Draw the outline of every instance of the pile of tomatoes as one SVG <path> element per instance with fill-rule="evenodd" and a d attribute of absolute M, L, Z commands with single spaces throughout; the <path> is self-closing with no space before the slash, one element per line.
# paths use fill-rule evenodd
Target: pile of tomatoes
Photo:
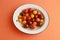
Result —
<path fill-rule="evenodd" d="M 41 11 L 35 9 L 30 8 L 26 9 L 22 10 L 23 11 L 19 14 L 18 19 L 19 22 L 22 23 L 22 27 L 26 28 L 35 29 L 37 27 L 41 27 L 44 23 L 44 16 Z"/>

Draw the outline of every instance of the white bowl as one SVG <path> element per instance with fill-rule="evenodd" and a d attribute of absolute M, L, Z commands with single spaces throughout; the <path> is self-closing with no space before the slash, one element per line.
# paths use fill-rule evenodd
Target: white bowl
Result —
<path fill-rule="evenodd" d="M 44 9 L 40 6 L 39 6 L 32 4 L 27 4 L 23 5 L 17 8 L 14 13 L 13 17 L 13 21 L 17 29 L 25 33 L 30 34 L 36 34 L 40 33 L 46 29 L 48 25 L 49 21 L 49 17 L 45 9 Z M 18 16 L 22 11 L 23 10 L 28 8 L 34 8 L 40 10 L 43 14 L 45 18 L 45 22 L 42 27 L 37 27 L 36 29 L 32 30 L 28 28 L 26 29 L 22 27 L 21 23 L 20 23 L 15 20 L 18 20 Z"/>

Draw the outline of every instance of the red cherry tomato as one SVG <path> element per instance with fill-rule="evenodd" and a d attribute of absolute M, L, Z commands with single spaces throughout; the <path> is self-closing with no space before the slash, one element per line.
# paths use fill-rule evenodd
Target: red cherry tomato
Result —
<path fill-rule="evenodd" d="M 38 22 L 37 21 L 37 26 L 41 27 L 43 24 L 44 23 Z"/>
<path fill-rule="evenodd" d="M 27 24 L 23 24 L 23 27 L 26 28 L 29 26 Z"/>
<path fill-rule="evenodd" d="M 38 17 L 37 13 L 34 18 L 38 18 Z"/>
<path fill-rule="evenodd" d="M 31 24 L 30 27 L 31 29 L 35 29 L 37 27 L 33 24 Z"/>
<path fill-rule="evenodd" d="M 36 18 L 36 22 L 40 22 L 40 19 L 38 18 Z"/>
<path fill-rule="evenodd" d="M 40 22 L 37 22 L 37 26 L 40 26 Z"/>
<path fill-rule="evenodd" d="M 29 8 L 28 11 L 28 13 L 32 13 L 33 9 L 31 8 Z"/>
<path fill-rule="evenodd" d="M 25 16 L 25 13 L 21 12 L 23 13 L 20 13 L 21 16 Z"/>
<path fill-rule="evenodd" d="M 32 23 L 32 21 L 28 21 L 28 25 L 31 25 Z"/>
<path fill-rule="evenodd" d="M 22 16 L 22 20 L 26 20 L 26 16 Z"/>
<path fill-rule="evenodd" d="M 30 20 L 32 18 L 29 16 L 27 16 L 27 20 Z"/>
<path fill-rule="evenodd" d="M 32 18 L 31 21 L 34 22 L 35 20 L 35 18 Z"/>
<path fill-rule="evenodd" d="M 25 13 L 28 13 L 28 9 L 26 9 L 22 11 Z"/>
<path fill-rule="evenodd" d="M 42 12 L 38 11 L 37 14 L 40 15 L 41 13 Z"/>
<path fill-rule="evenodd" d="M 41 14 L 37 16 L 41 19 L 44 19 L 44 16 Z"/>

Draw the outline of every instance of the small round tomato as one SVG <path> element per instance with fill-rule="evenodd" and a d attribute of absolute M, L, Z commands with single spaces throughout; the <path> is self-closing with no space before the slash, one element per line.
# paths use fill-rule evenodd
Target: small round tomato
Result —
<path fill-rule="evenodd" d="M 33 10 L 33 14 L 37 14 L 37 10 Z"/>
<path fill-rule="evenodd" d="M 32 24 L 32 21 L 28 21 L 27 25 L 28 23 L 28 25 Z"/>
<path fill-rule="evenodd" d="M 21 12 L 23 13 L 20 13 L 21 16 L 25 16 L 25 13 Z"/>
<path fill-rule="evenodd" d="M 22 22 L 22 19 L 18 19 L 19 22 Z"/>
<path fill-rule="evenodd" d="M 26 16 L 29 16 L 28 12 L 27 14 L 26 12 Z"/>
<path fill-rule="evenodd" d="M 22 16 L 22 20 L 26 20 L 26 16 Z"/>
<path fill-rule="evenodd" d="M 38 18 L 38 15 L 35 15 L 34 18 Z"/>
<path fill-rule="evenodd" d="M 40 22 L 43 23 L 44 21 L 44 19 L 41 19 Z"/>
<path fill-rule="evenodd" d="M 31 18 L 34 18 L 34 14 L 31 14 Z"/>
<path fill-rule="evenodd" d="M 37 25 L 37 22 L 33 22 L 34 25 Z"/>
<path fill-rule="evenodd" d="M 22 16 L 20 15 L 19 14 L 18 19 L 21 19 Z"/>
<path fill-rule="evenodd" d="M 26 9 L 22 11 L 25 13 L 28 13 L 28 9 Z"/>
<path fill-rule="evenodd" d="M 27 24 L 23 24 L 24 29 L 25 28 L 28 28 L 28 25 Z"/>
<path fill-rule="evenodd" d="M 30 20 L 32 18 L 29 16 L 27 16 L 27 20 Z"/>
<path fill-rule="evenodd" d="M 43 14 L 41 14 L 37 16 L 41 19 L 45 19 L 44 18 Z"/>
<path fill-rule="evenodd" d="M 24 20 L 24 21 L 21 22 L 24 24 L 28 23 Z"/>
<path fill-rule="evenodd" d="M 44 16 L 42 14 L 41 19 L 44 19 Z"/>
<path fill-rule="evenodd" d="M 37 26 L 40 26 L 40 22 L 37 22 Z"/>
<path fill-rule="evenodd" d="M 38 22 L 37 21 L 37 26 L 41 27 L 43 24 L 44 23 Z"/>
<path fill-rule="evenodd" d="M 44 23 L 40 23 L 40 26 L 44 25 L 42 24 Z"/>
<path fill-rule="evenodd" d="M 38 18 L 36 18 L 36 22 L 40 22 L 40 19 Z"/>
<path fill-rule="evenodd" d="M 33 9 L 31 8 L 29 8 L 28 11 L 28 13 L 32 13 Z"/>
<path fill-rule="evenodd" d="M 40 15 L 41 13 L 42 12 L 38 11 L 37 14 Z"/>
<path fill-rule="evenodd" d="M 31 24 L 30 27 L 31 29 L 35 29 L 37 27 L 33 24 Z"/>
<path fill-rule="evenodd" d="M 31 21 L 34 22 L 35 20 L 36 19 L 32 18 Z"/>

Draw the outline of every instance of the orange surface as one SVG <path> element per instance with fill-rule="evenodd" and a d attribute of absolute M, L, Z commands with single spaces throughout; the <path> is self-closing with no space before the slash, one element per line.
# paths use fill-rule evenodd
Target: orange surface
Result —
<path fill-rule="evenodd" d="M 60 40 L 60 24 L 59 26 L 60 22 L 60 0 L 0 0 L 0 40 Z M 13 12 L 14 12 L 16 8 L 23 4 L 28 4 L 31 3 L 39 5 L 46 9 L 48 13 L 50 18 L 50 22 L 47 29 L 43 32 L 39 34 L 35 35 L 28 35 L 23 33 L 16 29 L 12 21 Z"/>

